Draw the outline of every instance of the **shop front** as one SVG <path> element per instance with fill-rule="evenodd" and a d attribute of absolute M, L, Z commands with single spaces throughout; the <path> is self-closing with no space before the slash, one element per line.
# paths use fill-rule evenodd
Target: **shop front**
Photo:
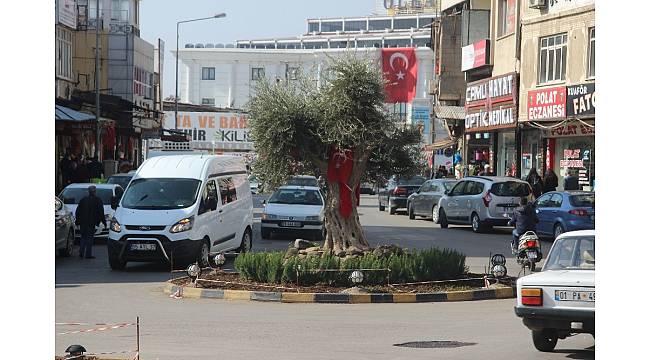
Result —
<path fill-rule="evenodd" d="M 540 170 L 540 175 L 548 169 L 552 169 L 558 178 L 558 190 L 564 190 L 564 179 L 571 175 L 578 177 L 579 186 L 580 190 L 593 190 L 595 181 L 595 83 L 587 83 L 569 86 L 528 91 L 528 129 L 522 137 L 522 169 L 529 169 L 535 167 Z"/>
<path fill-rule="evenodd" d="M 516 97 L 517 89 L 517 76 L 515 72 L 503 75 L 481 80 L 468 84 L 466 92 L 465 143 L 465 156 L 467 160 L 468 174 L 473 175 L 488 169 L 489 173 L 498 176 L 512 176 L 516 173 L 517 155 L 516 137 L 517 113 Z"/>

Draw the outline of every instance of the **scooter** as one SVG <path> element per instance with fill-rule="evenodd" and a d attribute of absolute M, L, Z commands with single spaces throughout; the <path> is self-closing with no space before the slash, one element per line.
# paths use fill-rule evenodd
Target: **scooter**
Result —
<path fill-rule="evenodd" d="M 536 270 L 536 265 L 542 258 L 541 244 L 538 237 L 534 231 L 528 231 L 520 236 L 517 249 L 512 246 L 512 253 L 515 255 L 517 263 L 522 267 L 522 270 L 528 267 L 532 273 Z"/>

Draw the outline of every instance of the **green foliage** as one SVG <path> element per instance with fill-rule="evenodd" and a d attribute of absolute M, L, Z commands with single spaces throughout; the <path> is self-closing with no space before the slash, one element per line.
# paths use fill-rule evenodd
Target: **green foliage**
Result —
<path fill-rule="evenodd" d="M 259 253 L 245 253 L 238 256 L 235 261 L 235 268 L 243 279 L 266 283 L 295 283 L 299 272 L 298 284 L 303 285 L 310 285 L 320 283 L 341 286 L 349 285 L 348 275 L 355 269 L 391 269 L 389 274 L 385 271 L 365 271 L 363 284 L 368 285 L 386 284 L 388 275 L 391 283 L 398 283 L 454 279 L 465 273 L 465 255 L 454 250 L 446 249 L 431 248 L 426 250 L 380 258 L 370 253 L 358 258 L 350 258 L 344 261 L 333 255 L 326 253 L 322 256 L 309 256 L 305 258 L 291 257 L 284 261 L 282 252 Z M 319 272 L 314 270 L 325 270 L 339 269 L 344 271 Z"/>
<path fill-rule="evenodd" d="M 331 59 L 321 72 L 314 71 L 300 75 L 298 81 L 283 81 L 272 83 L 260 81 L 247 107 L 250 117 L 251 133 L 259 159 L 253 166 L 253 172 L 259 177 L 261 182 L 272 188 L 281 184 L 290 176 L 299 173 L 323 173 L 332 150 L 336 148 L 355 150 L 355 158 L 364 156 L 371 160 L 367 163 L 370 176 L 373 180 L 380 176 L 387 177 L 392 174 L 404 174 L 417 172 L 422 163 L 419 150 L 420 136 L 418 131 L 391 116 L 384 106 L 384 82 L 380 63 L 361 58 L 365 53 L 349 53 L 341 57 Z M 366 163 L 357 168 L 361 174 L 365 174 Z"/>

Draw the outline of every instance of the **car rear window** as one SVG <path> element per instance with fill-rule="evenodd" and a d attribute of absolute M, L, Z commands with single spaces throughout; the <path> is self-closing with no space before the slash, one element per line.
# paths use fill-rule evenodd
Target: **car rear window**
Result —
<path fill-rule="evenodd" d="M 573 207 L 595 207 L 595 195 L 593 194 L 582 194 L 578 195 L 572 195 L 569 197 L 570 203 Z"/>
<path fill-rule="evenodd" d="M 406 186 L 410 185 L 417 186 L 421 185 L 427 180 L 423 177 L 414 177 L 412 178 L 407 178 L 409 179 L 402 178 L 397 181 L 397 185 L 402 185 Z"/>
<path fill-rule="evenodd" d="M 530 188 L 528 184 L 523 182 L 509 181 L 503 182 L 494 183 L 489 191 L 494 195 L 499 196 L 506 196 L 517 197 L 528 196 L 530 193 Z"/>

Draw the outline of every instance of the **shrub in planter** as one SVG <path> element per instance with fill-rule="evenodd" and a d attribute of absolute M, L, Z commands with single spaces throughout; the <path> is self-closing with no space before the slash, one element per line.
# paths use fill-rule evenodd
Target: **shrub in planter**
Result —
<path fill-rule="evenodd" d="M 454 250 L 432 248 L 426 250 L 393 254 L 388 257 L 378 256 L 368 253 L 360 257 L 343 260 L 329 253 L 325 253 L 321 256 L 310 256 L 303 258 L 292 256 L 284 260 L 284 252 L 246 253 L 239 255 L 235 261 L 235 268 L 244 279 L 266 283 L 297 283 L 297 272 L 299 272 L 299 285 L 310 285 L 321 283 L 339 286 L 349 285 L 348 277 L 352 270 L 359 269 L 390 269 L 390 283 L 397 283 L 454 279 L 465 273 L 465 255 Z M 387 280 L 387 271 L 365 271 L 363 284 L 370 285 L 385 284 Z M 344 270 L 339 272 L 320 272 L 313 270 L 335 269 Z"/>

